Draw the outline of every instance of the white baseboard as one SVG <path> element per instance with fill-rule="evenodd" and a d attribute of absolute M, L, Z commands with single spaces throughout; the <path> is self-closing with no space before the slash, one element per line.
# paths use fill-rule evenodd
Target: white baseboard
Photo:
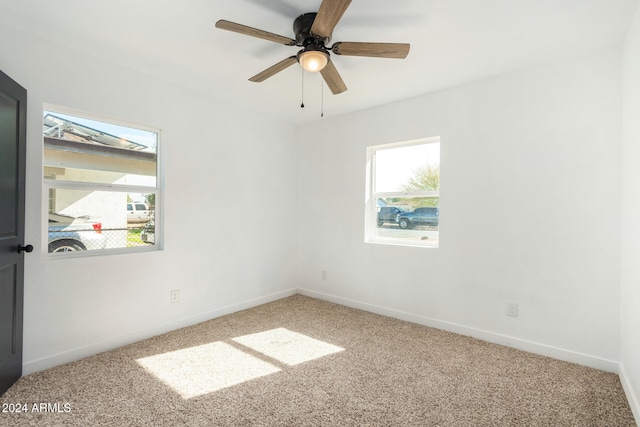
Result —
<path fill-rule="evenodd" d="M 628 376 L 627 372 L 623 363 L 620 363 L 619 372 L 620 380 L 628 400 L 630 406 L 636 421 L 636 424 L 640 425 L 640 401 L 632 386 Z"/>
<path fill-rule="evenodd" d="M 391 309 L 306 289 L 298 289 L 299 294 L 382 315 L 455 333 L 514 348 L 532 353 L 586 366 L 613 373 L 619 373 L 619 366 L 618 362 L 560 348 L 517 338 L 450 322 L 435 319 L 424 316 Z"/>
<path fill-rule="evenodd" d="M 148 328 L 142 328 L 128 333 L 92 343 L 41 358 L 23 361 L 23 375 L 25 375 L 77 360 L 122 346 L 165 333 L 174 330 L 209 320 L 218 317 L 247 309 L 293 295 L 297 293 L 296 288 L 266 295 L 260 297 L 201 313 L 174 320 Z"/>

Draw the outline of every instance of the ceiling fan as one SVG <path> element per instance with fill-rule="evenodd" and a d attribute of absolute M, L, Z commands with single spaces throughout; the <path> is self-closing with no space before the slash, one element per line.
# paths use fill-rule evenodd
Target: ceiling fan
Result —
<path fill-rule="evenodd" d="M 298 53 L 283 60 L 250 78 L 251 82 L 262 82 L 297 62 L 307 71 L 320 72 L 333 94 L 338 94 L 348 90 L 330 57 L 330 53 L 339 55 L 404 59 L 408 54 L 411 46 L 406 43 L 337 42 L 328 48 L 333 30 L 350 4 L 352 0 L 323 0 L 317 13 L 313 12 L 300 15 L 294 20 L 293 27 L 295 39 L 236 23 L 224 20 L 217 21 L 215 26 L 221 29 L 231 31 L 285 45 L 303 47 Z"/>

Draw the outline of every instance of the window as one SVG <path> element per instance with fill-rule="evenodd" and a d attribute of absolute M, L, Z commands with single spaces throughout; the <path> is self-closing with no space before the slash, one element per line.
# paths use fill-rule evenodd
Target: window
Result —
<path fill-rule="evenodd" d="M 143 127 L 107 121 L 58 107 L 45 108 L 43 116 L 43 184 L 47 223 L 42 246 L 51 257 L 81 256 L 109 252 L 154 250 L 159 248 L 156 224 L 159 216 L 156 208 L 159 204 L 160 194 L 158 174 L 158 131 Z"/>
<path fill-rule="evenodd" d="M 439 205 L 440 191 L 440 139 L 436 137 L 421 140 L 368 147 L 367 152 L 367 184 L 365 226 L 366 242 L 397 244 L 415 246 L 439 247 L 439 235 L 440 213 Z"/>

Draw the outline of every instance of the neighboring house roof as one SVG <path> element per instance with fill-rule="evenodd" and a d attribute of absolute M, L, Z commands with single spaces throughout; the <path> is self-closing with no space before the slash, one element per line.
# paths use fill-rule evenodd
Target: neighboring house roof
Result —
<path fill-rule="evenodd" d="M 155 176 L 157 167 L 157 157 L 156 153 L 148 151 L 146 146 L 129 140 L 105 133 L 60 117 L 47 113 L 44 117 L 44 167 L 57 168 L 63 170 L 68 168 L 77 169 L 85 169 L 140 175 Z"/>
<path fill-rule="evenodd" d="M 123 138 L 108 134 L 57 116 L 47 113 L 44 117 L 44 126 L 43 131 L 45 136 L 57 138 L 63 138 L 67 140 L 92 143 L 113 147 L 132 150 L 143 150 L 147 148 L 146 146 Z"/>

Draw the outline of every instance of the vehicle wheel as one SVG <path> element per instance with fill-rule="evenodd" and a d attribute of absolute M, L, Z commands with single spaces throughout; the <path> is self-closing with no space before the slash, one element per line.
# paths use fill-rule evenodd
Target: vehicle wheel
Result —
<path fill-rule="evenodd" d="M 59 240 L 61 241 L 56 241 L 49 244 L 48 249 L 49 253 L 68 252 L 77 251 L 81 251 L 85 249 L 77 242 L 73 240 Z"/>
<path fill-rule="evenodd" d="M 407 229 L 411 227 L 411 225 L 408 219 L 404 218 L 401 218 L 399 221 L 399 225 L 401 229 Z"/>
<path fill-rule="evenodd" d="M 379 227 L 383 225 L 383 221 L 378 221 L 378 223 L 377 223 Z"/>

